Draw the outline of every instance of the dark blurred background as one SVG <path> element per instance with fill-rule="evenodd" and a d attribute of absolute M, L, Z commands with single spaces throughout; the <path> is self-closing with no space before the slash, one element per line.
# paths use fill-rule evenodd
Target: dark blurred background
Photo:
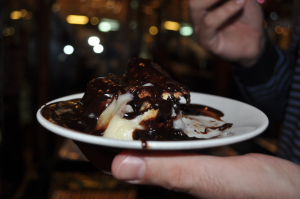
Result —
<path fill-rule="evenodd" d="M 7 199 L 40 198 L 62 199 L 69 198 L 168 198 L 165 194 L 143 187 L 137 187 L 114 180 L 111 176 L 100 173 L 85 158 L 71 141 L 55 135 L 43 129 L 37 122 L 35 115 L 39 107 L 49 101 L 59 97 L 84 91 L 86 85 L 92 78 L 113 73 L 120 74 L 125 72 L 128 60 L 134 57 L 151 58 L 171 74 L 174 79 L 186 84 L 194 91 L 223 96 L 243 101 L 234 82 L 234 74 L 232 64 L 211 55 L 195 43 L 193 32 L 189 18 L 187 0 L 25 0 L 0 0 L 0 92 L 0 145 L 1 159 L 0 198 Z M 288 48 L 292 30 L 293 16 L 293 0 L 257 0 L 263 8 L 265 15 L 265 29 L 270 38 L 284 49 Z M 271 121 L 270 127 L 261 136 L 238 144 L 212 149 L 213 155 L 236 155 L 251 152 L 257 152 L 274 155 L 277 149 L 277 139 L 280 132 L 280 125 Z"/>

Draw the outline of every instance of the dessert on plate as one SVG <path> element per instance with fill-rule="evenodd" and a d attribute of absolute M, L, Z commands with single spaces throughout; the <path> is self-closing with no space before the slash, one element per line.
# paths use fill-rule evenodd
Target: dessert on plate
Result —
<path fill-rule="evenodd" d="M 222 120 L 223 113 L 210 107 L 190 103 L 190 90 L 187 86 L 172 79 L 170 75 L 155 63 L 148 59 L 134 58 L 129 61 L 127 71 L 124 75 L 119 75 L 109 74 L 108 76 L 96 78 L 90 81 L 82 98 L 68 101 L 53 103 L 45 106 L 42 110 L 42 115 L 48 120 L 59 125 L 89 134 L 101 136 L 108 138 L 127 140 L 140 140 L 145 141 L 149 140 L 164 141 L 204 139 L 212 138 L 220 136 L 224 131 L 233 125 Z M 185 99 L 185 104 L 182 103 L 182 99 Z"/>

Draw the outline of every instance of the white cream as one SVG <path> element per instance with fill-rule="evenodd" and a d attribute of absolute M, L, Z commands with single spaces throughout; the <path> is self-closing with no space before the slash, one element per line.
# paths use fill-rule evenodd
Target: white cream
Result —
<path fill-rule="evenodd" d="M 115 115 L 111 120 L 107 128 L 104 133 L 103 137 L 110 138 L 125 140 L 133 140 L 132 134 L 135 129 L 145 129 L 140 125 L 138 124 L 144 120 L 149 119 L 149 117 L 151 117 L 153 113 L 152 110 L 150 110 L 141 115 L 140 115 L 133 119 L 132 120 L 124 119 L 122 115 Z"/>
<path fill-rule="evenodd" d="M 133 94 L 127 93 L 122 95 L 118 96 L 118 99 L 113 101 L 100 116 L 97 123 L 96 130 L 102 128 L 106 129 L 104 132 L 103 137 L 116 139 L 127 140 L 133 140 L 132 134 L 135 129 L 144 129 L 144 127 L 140 125 L 141 122 L 157 116 L 159 110 L 151 109 L 131 120 L 123 118 L 124 114 L 127 113 L 134 112 L 131 106 L 126 104 L 133 99 Z M 173 127 L 176 129 L 181 129 L 190 137 L 203 138 L 207 139 L 221 135 L 223 132 L 219 130 L 211 129 L 211 127 L 218 127 L 224 125 L 225 123 L 224 121 L 220 121 L 210 117 L 202 116 L 195 116 L 191 115 L 187 116 L 182 116 L 181 113 L 177 117 L 177 118 L 173 123 Z M 172 110 L 172 116 L 176 115 L 174 110 Z"/>

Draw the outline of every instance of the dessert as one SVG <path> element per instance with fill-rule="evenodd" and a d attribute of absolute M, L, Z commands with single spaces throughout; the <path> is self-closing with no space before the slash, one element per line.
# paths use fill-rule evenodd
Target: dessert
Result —
<path fill-rule="evenodd" d="M 200 105 L 190 104 L 190 91 L 188 87 L 173 80 L 168 73 L 159 66 L 148 59 L 137 58 L 129 60 L 127 73 L 120 76 L 111 74 L 105 77 L 101 77 L 91 80 L 88 84 L 84 95 L 82 99 L 78 99 L 50 104 L 46 106 L 42 109 L 42 115 L 49 121 L 65 127 L 73 129 L 90 134 L 101 136 L 108 138 L 127 140 L 140 140 L 145 141 L 150 140 L 165 141 L 201 139 L 206 139 L 220 136 L 224 130 L 230 128 L 232 125 L 221 120 L 223 113 L 212 108 Z M 185 98 L 186 104 L 180 104 L 181 98 Z"/>

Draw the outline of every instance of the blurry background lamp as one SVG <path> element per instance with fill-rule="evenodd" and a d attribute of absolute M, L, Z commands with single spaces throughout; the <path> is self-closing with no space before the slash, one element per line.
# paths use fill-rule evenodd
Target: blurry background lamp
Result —
<path fill-rule="evenodd" d="M 133 9 L 137 9 L 139 6 L 139 2 L 136 0 L 132 0 L 130 3 L 130 7 Z"/>
<path fill-rule="evenodd" d="M 84 25 L 88 23 L 89 22 L 89 18 L 87 16 L 77 15 L 68 15 L 66 19 L 69 24 L 73 24 Z"/>
<path fill-rule="evenodd" d="M 270 18 L 273 20 L 277 20 L 278 18 L 278 14 L 275 12 L 271 12 L 270 14 Z"/>
<path fill-rule="evenodd" d="M 22 12 L 20 11 L 13 11 L 12 13 L 11 11 L 10 18 L 13 20 L 17 20 L 21 18 L 22 16 Z"/>
<path fill-rule="evenodd" d="M 95 36 L 91 36 L 88 40 L 88 44 L 92 46 L 98 45 L 100 42 L 100 41 L 99 37 Z"/>
<path fill-rule="evenodd" d="M 166 21 L 165 23 L 164 21 L 164 27 L 165 29 L 175 31 L 179 31 L 180 27 L 180 24 L 177 22 L 170 21 Z"/>
<path fill-rule="evenodd" d="M 66 45 L 63 50 L 65 54 L 70 55 L 74 52 L 74 50 L 73 46 L 69 45 Z"/>
<path fill-rule="evenodd" d="M 111 31 L 111 24 L 107 22 L 100 22 L 98 28 L 101 32 L 107 32 Z"/>
<path fill-rule="evenodd" d="M 185 25 L 181 27 L 180 30 L 180 34 L 184 36 L 191 36 L 193 33 L 193 28 L 192 27 L 188 25 Z"/>
<path fill-rule="evenodd" d="M 102 53 L 104 49 L 104 47 L 100 44 L 96 45 L 93 47 L 94 52 L 97 53 Z"/>
<path fill-rule="evenodd" d="M 120 29 L 120 25 L 119 21 L 113 19 L 103 18 L 100 23 L 99 22 L 98 29 L 102 32 L 117 31 Z"/>
<path fill-rule="evenodd" d="M 97 17 L 93 17 L 90 19 L 90 23 L 93 25 L 97 25 L 99 23 L 99 19 Z"/>
<path fill-rule="evenodd" d="M 158 32 L 158 28 L 155 26 L 151 26 L 149 29 L 149 33 L 152 35 L 156 35 Z"/>

